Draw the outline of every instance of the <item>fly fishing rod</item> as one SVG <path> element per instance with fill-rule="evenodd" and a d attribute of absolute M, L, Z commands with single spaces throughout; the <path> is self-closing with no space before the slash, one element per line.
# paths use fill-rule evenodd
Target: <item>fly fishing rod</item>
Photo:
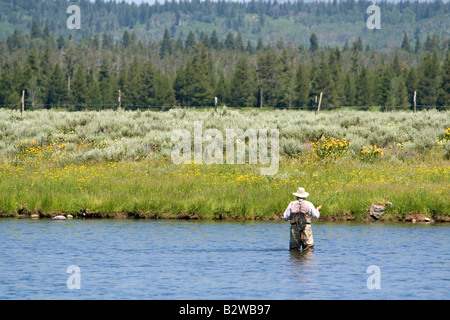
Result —
<path fill-rule="evenodd" d="M 343 187 L 349 183 L 358 175 L 360 171 L 364 168 L 365 164 L 355 173 L 355 174 L 337 190 L 321 204 L 321 206 L 325 205 L 328 201 L 332 199 Z"/>

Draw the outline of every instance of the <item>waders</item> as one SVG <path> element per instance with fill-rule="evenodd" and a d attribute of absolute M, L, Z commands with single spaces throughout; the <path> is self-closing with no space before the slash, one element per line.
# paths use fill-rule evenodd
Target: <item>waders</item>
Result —
<path fill-rule="evenodd" d="M 310 219 L 307 218 L 307 212 L 305 206 L 302 205 L 302 199 L 301 201 L 296 202 L 291 211 L 291 216 L 290 241 L 289 250 L 313 250 L 314 245 Z"/>

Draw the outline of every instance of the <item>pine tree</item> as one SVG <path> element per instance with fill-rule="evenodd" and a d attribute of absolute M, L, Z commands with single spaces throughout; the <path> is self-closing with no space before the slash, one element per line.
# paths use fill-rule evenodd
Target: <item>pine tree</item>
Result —
<path fill-rule="evenodd" d="M 100 67 L 98 74 L 98 79 L 101 96 L 101 104 L 110 105 L 115 105 L 117 101 L 117 96 L 115 88 L 115 80 L 110 73 L 110 62 L 105 59 Z"/>
<path fill-rule="evenodd" d="M 261 37 L 259 37 L 258 40 L 256 50 L 259 51 L 264 49 L 264 45 L 263 41 Z"/>
<path fill-rule="evenodd" d="M 211 48 L 218 50 L 220 47 L 220 42 L 218 37 L 217 34 L 216 30 L 213 30 L 210 36 L 209 40 Z"/>
<path fill-rule="evenodd" d="M 192 62 L 188 61 L 183 68 L 177 70 L 173 88 L 174 88 L 175 96 L 176 99 L 181 106 L 191 106 L 193 98 L 193 84 L 192 80 L 195 76 L 195 71 Z"/>
<path fill-rule="evenodd" d="M 172 40 L 170 36 L 169 32 L 166 28 L 164 32 L 163 38 L 160 49 L 160 55 L 161 59 L 168 55 L 172 54 L 173 50 L 172 45 Z"/>
<path fill-rule="evenodd" d="M 287 49 L 284 49 L 280 57 L 278 71 L 279 69 L 279 85 L 277 95 L 277 99 L 276 106 L 280 108 L 292 108 L 295 100 L 295 85 L 294 78 L 295 76 L 294 71 L 294 67 L 290 57 Z"/>
<path fill-rule="evenodd" d="M 34 109 L 37 104 L 41 102 L 41 89 L 39 85 L 38 80 L 40 77 L 40 73 L 38 59 L 38 55 L 37 50 L 33 47 L 30 51 L 26 62 L 20 75 L 20 87 L 25 89 L 27 93 L 27 104 L 32 106 L 28 108 Z"/>
<path fill-rule="evenodd" d="M 130 35 L 128 31 L 129 30 L 125 30 L 122 37 L 122 41 L 121 42 L 124 48 L 127 48 L 129 46 L 130 42 Z"/>
<path fill-rule="evenodd" d="M 308 99 L 310 92 L 310 85 L 309 76 L 306 68 L 304 64 L 300 63 L 297 68 L 296 77 L 296 94 L 295 105 L 298 107 L 304 107 L 309 104 L 308 103 Z"/>
<path fill-rule="evenodd" d="M 435 33 L 432 36 L 428 35 L 424 44 L 424 50 L 431 52 L 438 50 L 439 45 L 439 41 Z"/>
<path fill-rule="evenodd" d="M 220 72 L 219 75 L 216 86 L 215 92 L 220 104 L 231 104 L 232 102 L 230 98 L 230 85 L 223 72 Z"/>
<path fill-rule="evenodd" d="M 353 44 L 351 51 L 352 52 L 351 61 L 351 68 L 350 70 L 353 76 L 357 76 L 358 72 L 359 74 L 360 62 L 360 52 L 357 45 Z"/>
<path fill-rule="evenodd" d="M 355 94 L 356 96 L 354 78 L 348 73 L 347 73 L 344 78 L 344 86 L 343 91 L 344 89 L 344 94 L 343 105 L 346 106 L 354 106 L 355 104 Z"/>
<path fill-rule="evenodd" d="M 396 53 L 392 62 L 391 69 L 393 71 L 393 75 L 397 77 L 401 75 L 401 69 L 402 69 L 399 58 L 397 54 Z"/>
<path fill-rule="evenodd" d="M 204 45 L 200 43 L 196 48 L 196 51 L 192 60 L 192 64 L 194 68 L 195 72 L 192 81 L 192 104 L 196 106 L 208 106 L 214 105 L 214 88 L 215 80 L 212 65 L 212 61 L 208 51 Z"/>
<path fill-rule="evenodd" d="M 53 69 L 53 64 L 54 58 L 52 57 L 53 53 L 52 49 L 47 45 L 44 49 L 40 62 L 39 66 L 40 74 L 38 77 L 38 82 L 39 90 L 41 93 L 40 99 L 45 105 L 48 94 L 48 90 L 50 89 L 50 83 L 52 75 Z M 62 80 L 64 85 L 65 81 Z"/>
<path fill-rule="evenodd" d="M 375 71 L 375 78 L 373 91 L 374 91 L 373 98 L 372 96 L 373 101 L 373 105 L 377 105 L 380 106 L 385 107 L 389 106 L 392 102 L 391 89 L 391 80 L 392 76 L 390 71 L 388 67 L 381 65 Z"/>
<path fill-rule="evenodd" d="M 418 38 L 417 36 L 416 40 L 414 52 L 414 53 L 418 54 L 421 49 L 421 45 L 419 36 Z"/>
<path fill-rule="evenodd" d="M 414 91 L 417 91 L 418 78 L 417 76 L 416 69 L 412 67 L 408 70 L 406 77 L 405 86 L 406 86 L 408 101 L 411 107 L 413 107 Z"/>
<path fill-rule="evenodd" d="M 356 50 L 357 51 L 362 52 L 363 50 L 363 42 L 361 38 L 362 37 L 358 37 L 358 39 L 357 40 L 353 42 L 352 47 L 352 51 Z"/>
<path fill-rule="evenodd" d="M 445 59 L 443 65 L 443 72 L 441 84 L 438 94 L 438 102 L 437 102 L 439 106 L 450 106 L 450 51 L 447 50 L 445 57 Z"/>
<path fill-rule="evenodd" d="M 86 80 L 86 70 L 83 64 L 80 64 L 76 70 L 71 84 L 70 101 L 73 104 L 77 110 L 81 110 L 87 102 L 86 92 L 88 88 Z"/>
<path fill-rule="evenodd" d="M 19 49 L 25 46 L 25 41 L 26 43 L 25 36 L 19 31 L 21 30 L 15 30 L 13 34 L 8 37 L 6 42 L 9 50 L 10 52 L 14 52 L 17 49 Z"/>
<path fill-rule="evenodd" d="M 129 66 L 127 71 L 125 77 L 123 85 L 122 104 L 125 108 L 133 109 L 141 103 L 140 99 L 141 89 L 141 74 L 136 56 Z"/>
<path fill-rule="evenodd" d="M 51 74 L 50 81 L 48 87 L 47 95 L 45 101 L 45 106 L 48 110 L 53 107 L 59 107 L 63 106 L 63 104 L 67 102 L 67 95 L 66 80 L 64 74 L 58 64 L 55 65 Z"/>
<path fill-rule="evenodd" d="M 406 51 L 408 52 L 412 52 L 412 50 L 411 46 L 409 42 L 408 36 L 407 35 L 405 31 L 404 34 L 404 35 L 401 46 L 401 49 Z"/>
<path fill-rule="evenodd" d="M 205 45 L 205 47 L 209 48 L 210 46 L 210 40 L 207 34 L 202 31 L 200 34 L 200 36 L 199 41 Z"/>
<path fill-rule="evenodd" d="M 250 40 L 248 40 L 247 43 L 245 50 L 247 52 L 250 54 L 253 54 L 255 50 Z"/>
<path fill-rule="evenodd" d="M 88 88 L 86 94 L 86 101 L 89 106 L 89 109 L 98 110 L 102 109 L 101 108 L 102 98 L 100 90 L 99 83 L 97 76 L 97 75 L 90 71 L 87 75 L 87 79 L 86 79 L 88 86 Z"/>
<path fill-rule="evenodd" d="M 42 32 L 38 21 L 37 20 L 33 20 L 30 33 L 31 38 L 38 38 L 42 36 Z"/>
<path fill-rule="evenodd" d="M 155 105 L 164 107 L 169 106 L 173 106 L 175 102 L 174 99 L 174 93 L 172 85 L 170 79 L 162 74 L 162 72 L 157 68 L 155 79 L 155 89 L 154 103 Z"/>
<path fill-rule="evenodd" d="M 174 101 L 174 95 L 173 91 L 172 86 L 167 78 L 163 76 L 160 70 L 155 67 L 151 61 L 147 61 L 142 67 L 140 71 L 139 96 L 139 105 L 148 106 L 166 106 L 173 105 Z"/>
<path fill-rule="evenodd" d="M 329 67 L 331 75 L 333 81 L 333 85 L 332 90 L 329 95 L 329 100 L 333 105 L 337 105 L 341 104 L 344 99 L 343 84 L 343 75 L 341 57 L 341 53 L 337 45 L 334 50 L 331 50 L 329 57 Z"/>
<path fill-rule="evenodd" d="M 319 49 L 319 42 L 317 37 L 315 33 L 312 33 L 309 40 L 310 44 L 310 51 L 314 52 Z"/>
<path fill-rule="evenodd" d="M 214 99 L 215 79 L 212 68 L 212 63 L 211 58 L 203 44 L 199 43 L 195 48 L 194 57 L 189 61 L 187 63 L 184 68 L 178 70 L 176 74 L 175 80 L 173 85 L 174 93 L 176 99 L 180 105 L 195 106 L 210 106 L 214 104 Z"/>
<path fill-rule="evenodd" d="M 234 70 L 231 80 L 230 88 L 231 102 L 232 106 L 245 107 L 251 107 L 255 105 L 256 101 L 254 90 L 255 87 L 254 82 L 254 76 L 248 64 L 245 56 L 241 55 Z"/>
<path fill-rule="evenodd" d="M 393 107 L 394 106 L 404 107 L 409 105 L 407 88 L 403 77 L 397 77 L 392 80 L 391 88 L 392 100 Z"/>
<path fill-rule="evenodd" d="M 25 77 L 29 79 L 30 78 L 34 76 L 38 76 L 39 72 L 38 54 L 37 50 L 33 47 L 30 51 L 30 52 L 28 56 L 26 64 L 24 67 L 24 71 Z"/>
<path fill-rule="evenodd" d="M 276 104 L 276 97 L 279 83 L 278 58 L 274 52 L 275 51 L 266 51 L 260 55 L 258 59 L 257 64 L 259 99 L 259 106 L 266 106 L 274 107 Z"/>
<path fill-rule="evenodd" d="M 228 32 L 227 36 L 224 43 L 225 48 L 230 50 L 234 50 L 235 48 L 235 40 L 232 33 L 230 32 Z"/>
<path fill-rule="evenodd" d="M 193 48 L 196 44 L 195 34 L 191 31 L 188 34 L 188 35 L 185 42 L 185 48 L 188 49 Z"/>
<path fill-rule="evenodd" d="M 235 45 L 235 49 L 236 49 L 242 52 L 243 50 L 244 52 L 244 44 L 241 33 L 239 32 L 238 32 L 235 39 L 234 43 Z"/>
<path fill-rule="evenodd" d="M 139 96 L 139 105 L 146 106 L 157 106 L 155 99 L 156 94 L 157 90 L 156 85 L 157 72 L 156 69 L 151 61 L 147 61 L 142 67 L 140 71 Z"/>
<path fill-rule="evenodd" d="M 19 88 L 16 87 L 16 80 L 14 75 L 17 74 L 14 69 L 14 68 L 9 65 L 11 64 L 5 63 L 0 78 L 0 107 L 18 108 L 20 103 Z"/>
<path fill-rule="evenodd" d="M 356 105 L 366 107 L 373 105 L 372 98 L 372 92 L 371 81 L 369 73 L 367 68 L 363 66 L 358 76 L 356 83 L 356 92 L 355 101 Z"/>
<path fill-rule="evenodd" d="M 331 75 L 328 64 L 323 53 L 322 52 L 320 64 L 317 71 L 313 76 L 311 93 L 316 96 L 320 96 L 321 91 L 323 94 L 322 105 L 334 105 L 335 102 L 333 100 L 335 97 L 335 87 Z"/>
<path fill-rule="evenodd" d="M 419 76 L 418 83 L 417 98 L 418 104 L 428 106 L 435 106 L 437 99 L 437 95 L 440 83 L 440 68 L 438 56 L 436 50 L 432 53 L 428 53 L 422 60 L 419 65 L 418 70 Z"/>

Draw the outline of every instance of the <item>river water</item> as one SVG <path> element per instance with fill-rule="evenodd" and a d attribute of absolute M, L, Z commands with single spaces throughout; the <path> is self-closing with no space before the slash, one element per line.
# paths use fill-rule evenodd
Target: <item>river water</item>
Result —
<path fill-rule="evenodd" d="M 232 300 L 375 299 L 450 299 L 450 224 L 367 223 L 312 223 L 316 249 L 310 253 L 291 253 L 288 249 L 290 225 L 286 222 L 234 222 L 115 220 L 70 220 L 62 221 L 44 220 L 4 219 L 0 222 L 0 299 L 119 299 L 200 300 L 221 299 Z"/>

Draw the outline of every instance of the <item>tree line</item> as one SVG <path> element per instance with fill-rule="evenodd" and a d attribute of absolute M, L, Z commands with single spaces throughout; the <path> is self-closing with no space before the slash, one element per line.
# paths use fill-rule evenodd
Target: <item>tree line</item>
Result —
<path fill-rule="evenodd" d="M 380 49 L 389 49 L 392 41 L 398 41 L 395 31 L 406 32 L 412 37 L 425 37 L 428 32 L 448 36 L 450 3 L 439 0 L 430 1 L 403 1 L 396 3 L 385 1 L 376 1 L 382 11 L 382 29 L 372 32 L 363 26 L 370 15 L 366 11 L 373 1 L 361 0 L 343 0 L 306 2 L 302 0 L 286 1 L 268 0 L 234 1 L 220 0 L 216 1 L 206 0 L 173 0 L 157 1 L 153 4 L 143 3 L 128 3 L 124 1 L 86 0 L 71 1 L 67 0 L 0 0 L 0 37 L 7 37 L 16 29 L 27 32 L 35 21 L 57 36 L 67 37 L 71 35 L 78 40 L 106 32 L 118 37 L 127 29 L 134 30 L 139 39 L 161 39 L 164 29 L 168 29 L 171 36 L 185 38 L 189 30 L 197 31 L 197 37 L 201 31 L 209 33 L 213 28 L 217 29 L 220 37 L 224 37 L 229 31 L 239 32 L 246 38 L 255 42 L 261 36 L 266 41 L 275 41 L 279 38 L 306 43 L 310 33 L 315 32 L 319 37 L 334 45 L 342 45 L 346 40 L 354 41 L 356 37 L 370 36 L 371 45 L 375 45 Z M 65 9 L 70 5 L 78 5 L 81 9 L 81 29 L 75 33 L 67 29 L 66 22 L 68 16 Z M 307 36 L 304 30 L 309 30 Z"/>
<path fill-rule="evenodd" d="M 301 14 L 306 23 L 311 24 L 323 23 L 324 17 L 333 17 L 333 20 L 350 22 L 356 20 L 373 2 L 365 0 L 317 1 L 313 2 L 297 1 L 283 1 L 271 0 L 263 1 L 253 0 L 242 2 L 219 0 L 215 1 L 203 0 L 156 1 L 152 5 L 146 2 L 129 4 L 124 1 L 84 0 L 73 1 L 65 0 L 0 0 L 0 16 L 2 20 L 14 25 L 23 24 L 31 28 L 31 20 L 37 20 L 43 25 L 48 24 L 51 30 L 55 32 L 63 31 L 64 27 L 60 22 L 66 19 L 65 11 L 60 8 L 66 8 L 70 5 L 77 5 L 81 7 L 84 17 L 85 29 L 97 32 L 110 31 L 114 28 L 132 28 L 139 24 L 147 25 L 153 16 L 166 13 L 173 14 L 175 24 L 179 24 L 181 19 L 188 17 L 193 20 L 200 22 L 210 22 L 220 18 L 225 18 L 236 27 L 242 26 L 243 15 L 249 14 L 260 15 L 261 19 L 260 24 L 264 24 L 264 16 L 272 19 L 285 18 L 294 18 Z M 416 22 L 443 14 L 448 13 L 450 9 L 450 4 L 441 0 L 436 0 L 432 2 L 406 1 L 396 3 L 383 0 L 376 3 L 383 8 L 383 19 L 387 23 L 395 23 L 399 16 L 405 15 L 412 18 Z"/>
<path fill-rule="evenodd" d="M 323 92 L 322 107 L 356 106 L 365 108 L 374 106 L 412 108 L 415 91 L 417 107 L 450 107 L 450 56 L 447 39 L 442 39 L 434 35 L 429 35 L 424 43 L 411 41 L 405 32 L 402 42 L 388 52 L 382 52 L 365 44 L 361 38 L 340 48 L 323 46 L 314 33 L 310 35 L 308 46 L 288 42 L 264 43 L 261 38 L 257 43 L 246 41 L 239 32 L 229 32 L 224 39 L 219 39 L 215 30 L 208 34 L 202 32 L 198 38 L 192 31 L 184 39 L 172 37 L 167 28 L 160 42 L 144 43 L 131 31 L 125 30 L 119 42 L 115 42 L 110 34 L 105 33 L 86 38 L 76 43 L 71 37 L 57 36 L 35 21 L 27 34 L 17 30 L 6 39 L 0 41 L 0 107 L 19 108 L 24 89 L 26 109 L 49 108 L 65 108 L 70 110 L 114 108 L 118 106 L 128 109 L 181 106 L 214 106 L 217 97 L 219 104 L 234 107 L 307 108 L 312 109 L 317 106 L 317 97 Z"/>

